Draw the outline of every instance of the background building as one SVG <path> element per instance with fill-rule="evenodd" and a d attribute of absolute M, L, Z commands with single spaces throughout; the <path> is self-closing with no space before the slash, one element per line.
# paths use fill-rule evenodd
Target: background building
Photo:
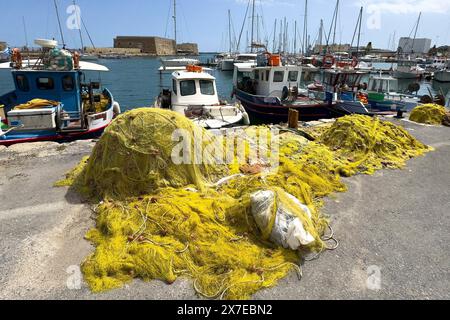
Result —
<path fill-rule="evenodd" d="M 114 48 L 128 48 L 126 49 L 136 48 L 140 49 L 141 53 L 143 53 L 161 56 L 168 55 L 176 55 L 176 44 L 174 40 L 157 37 L 150 37 L 128 36 L 117 36 L 114 40 Z"/>
<path fill-rule="evenodd" d="M 178 54 L 193 55 L 197 55 L 199 54 L 198 45 L 195 43 L 181 43 L 183 44 L 178 44 L 177 47 Z"/>
<path fill-rule="evenodd" d="M 422 38 L 413 40 L 415 39 L 407 37 L 401 37 L 399 43 L 399 49 L 400 53 L 404 53 L 408 54 L 412 53 L 419 54 L 424 54 L 428 53 L 431 48 L 431 39 Z"/>

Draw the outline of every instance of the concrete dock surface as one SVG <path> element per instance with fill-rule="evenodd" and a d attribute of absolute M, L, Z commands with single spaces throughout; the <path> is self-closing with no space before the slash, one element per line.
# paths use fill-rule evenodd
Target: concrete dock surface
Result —
<path fill-rule="evenodd" d="M 450 299 L 450 128 L 423 126 L 399 120 L 392 120 L 404 126 L 419 140 L 434 147 L 435 151 L 410 161 L 404 170 L 381 170 L 373 176 L 359 175 L 345 180 L 350 191 L 327 198 L 323 211 L 331 217 L 333 229 L 341 244 L 337 250 L 326 252 L 317 260 L 303 264 L 304 277 L 300 282 L 294 273 L 280 282 L 277 287 L 256 293 L 254 299 L 283 299 L 294 300 L 317 299 Z M 40 143 L 0 148 L 0 299 L 198 299 L 193 290 L 191 280 L 181 279 L 171 286 L 158 281 L 147 283 L 137 280 L 121 289 L 101 294 L 90 293 L 79 272 L 79 264 L 95 249 L 84 238 L 85 233 L 94 226 L 93 214 L 89 206 L 82 201 L 78 195 L 66 188 L 54 188 L 53 184 L 90 152 L 94 144 L 90 141 L 80 141 L 69 144 Z"/>

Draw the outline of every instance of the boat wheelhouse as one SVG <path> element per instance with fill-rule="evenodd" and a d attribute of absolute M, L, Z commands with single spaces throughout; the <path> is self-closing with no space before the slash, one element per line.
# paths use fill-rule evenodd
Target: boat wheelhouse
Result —
<path fill-rule="evenodd" d="M 216 129 L 233 126 L 242 123 L 249 125 L 248 116 L 242 107 L 239 103 L 231 104 L 219 99 L 216 83 L 216 78 L 204 71 L 202 67 L 194 66 L 189 66 L 184 70 L 175 71 L 172 75 L 172 88 L 168 90 L 163 90 L 155 102 L 155 107 L 170 109 L 186 116 L 198 125 L 208 129 Z"/>
<path fill-rule="evenodd" d="M 268 62 L 264 65 L 256 66 L 251 63 L 235 64 L 234 79 L 233 78 L 234 92 L 237 100 L 241 102 L 245 109 L 253 120 L 275 123 L 276 122 L 286 122 L 288 119 L 289 110 L 293 109 L 298 111 L 302 121 L 308 121 L 327 118 L 334 117 L 333 106 L 333 102 L 324 102 L 323 95 L 309 94 L 300 94 L 299 90 L 302 72 L 302 66 L 283 66 L 279 59 L 273 59 L 274 56 L 269 55 Z"/>
<path fill-rule="evenodd" d="M 399 93 L 398 79 L 390 76 L 374 75 L 369 78 L 367 90 L 368 100 L 370 105 L 373 110 L 384 111 L 398 111 L 399 109 L 406 110 L 412 110 L 418 105 L 420 101 L 419 97 L 409 94 Z"/>
<path fill-rule="evenodd" d="M 105 67 L 94 63 L 80 62 L 77 53 L 73 55 L 66 50 L 58 49 L 55 41 L 40 40 L 35 43 L 44 46 L 42 56 L 37 60 L 22 62 L 19 50 L 15 50 L 12 62 L 0 64 L 0 69 L 11 69 L 15 90 L 0 96 L 0 116 L 2 123 L 2 129 L 0 129 L 0 145 L 8 146 L 17 143 L 43 141 L 54 141 L 61 142 L 98 137 L 103 131 L 120 112 L 120 107 L 108 89 L 102 88 L 99 82 L 86 82 L 85 71 L 91 71 L 104 72 L 109 70 Z"/>

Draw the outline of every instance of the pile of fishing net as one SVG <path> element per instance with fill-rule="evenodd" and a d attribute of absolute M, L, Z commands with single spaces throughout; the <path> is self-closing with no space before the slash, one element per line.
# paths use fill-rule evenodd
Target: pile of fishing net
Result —
<path fill-rule="evenodd" d="M 171 284 L 181 277 L 190 278 L 197 293 L 206 298 L 244 299 L 264 288 L 273 287 L 292 270 L 301 277 L 300 259 L 337 247 L 327 220 L 319 211 L 324 197 L 332 193 L 346 191 L 346 186 L 341 182 L 340 173 L 367 172 L 367 167 L 376 168 L 375 162 L 391 161 L 399 166 L 409 157 L 423 153 L 428 149 L 396 126 L 366 117 L 348 117 L 340 120 L 323 135 L 322 141 L 311 142 L 294 132 L 286 131 L 275 132 L 268 127 L 253 127 L 229 132 L 225 140 L 212 136 L 180 115 L 169 111 L 154 109 L 138 109 L 119 116 L 107 130 L 95 148 L 90 158 L 82 161 L 60 185 L 72 185 L 84 193 L 103 201 L 96 207 L 97 225 L 85 236 L 97 246 L 95 252 L 83 262 L 82 268 L 86 281 L 95 293 L 120 287 L 136 278 L 148 281 L 158 279 Z M 224 145 L 227 152 L 221 154 L 232 158 L 229 165 L 222 164 L 218 156 L 220 152 L 207 152 L 204 159 L 193 164 L 175 164 L 180 150 L 172 131 L 182 128 L 191 135 L 202 134 L 204 139 L 187 140 L 186 146 L 218 150 Z M 277 138 L 279 148 L 257 148 L 263 140 L 273 141 Z M 241 158 L 236 150 L 229 151 L 230 142 L 244 150 L 245 157 Z M 250 154 L 256 149 L 268 156 L 252 160 Z"/>
<path fill-rule="evenodd" d="M 206 158 L 198 165 L 192 161 L 187 164 L 174 164 L 172 160 L 172 154 L 179 142 L 173 142 L 172 135 L 179 133 L 180 137 L 186 132 L 193 137 L 199 137 L 203 148 L 214 143 L 212 137 L 205 131 L 197 127 L 186 118 L 166 110 L 146 109 L 137 109 L 119 117 L 106 129 L 105 133 L 97 144 L 85 169 L 83 184 L 91 196 L 96 196 L 102 199 L 122 199 L 132 196 L 139 196 L 154 192 L 160 188 L 167 187 L 178 188 L 193 184 L 197 189 L 204 189 L 206 183 L 210 183 L 219 177 L 226 175 L 228 168 L 223 165 L 217 165 L 214 157 L 210 156 Z M 194 139 L 190 140 L 188 147 L 192 155 L 196 147 Z"/>
<path fill-rule="evenodd" d="M 320 137 L 320 141 L 331 149 L 342 162 L 339 172 L 344 176 L 349 176 L 359 173 L 372 174 L 376 171 L 385 168 L 402 168 L 409 159 L 419 156 L 430 150 L 429 148 L 414 138 L 403 128 L 387 121 L 382 121 L 378 118 L 372 118 L 367 116 L 357 115 L 343 117 L 337 120 L 333 126 Z"/>
<path fill-rule="evenodd" d="M 412 111 L 410 116 L 410 120 L 417 123 L 433 125 L 440 125 L 444 124 L 444 120 L 448 112 L 445 107 L 435 104 L 424 104 L 417 107 Z"/>

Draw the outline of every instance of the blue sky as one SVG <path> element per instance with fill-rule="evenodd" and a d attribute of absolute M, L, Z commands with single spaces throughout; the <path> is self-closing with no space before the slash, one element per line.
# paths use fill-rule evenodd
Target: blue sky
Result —
<path fill-rule="evenodd" d="M 365 7 L 362 42 L 372 41 L 376 47 L 386 48 L 395 30 L 397 38 L 410 35 L 419 12 L 423 11 L 422 21 L 417 36 L 430 38 L 439 45 L 450 44 L 450 0 L 341 0 L 341 9 L 338 30 L 337 42 L 350 43 L 353 34 L 360 5 Z M 83 18 L 97 47 L 112 47 L 112 39 L 117 35 L 154 35 L 161 36 L 174 34 L 169 12 L 171 0 L 77 0 Z M 199 43 L 200 51 L 221 51 L 226 49 L 227 21 L 227 9 L 231 10 L 236 33 L 240 31 L 248 0 L 178 0 L 178 11 L 179 37 L 181 41 L 191 41 Z M 0 22 L 0 41 L 6 41 L 13 46 L 25 45 L 25 38 L 22 17 L 25 17 L 29 42 L 37 38 L 60 38 L 52 0 L 22 0 L 18 2 L 10 1 L 2 2 L 2 18 Z M 300 31 L 302 33 L 304 0 L 257 0 L 257 12 L 264 17 L 264 28 L 261 27 L 261 37 L 268 37 L 271 43 L 274 20 L 286 17 L 293 35 L 294 20 L 298 21 Z M 321 17 L 325 22 L 325 29 L 329 28 L 335 4 L 335 0 L 309 0 L 309 30 L 313 39 L 317 35 Z M 69 30 L 66 26 L 66 21 L 69 16 L 66 12 L 67 7 L 72 4 L 72 0 L 58 0 L 66 41 L 70 47 L 81 47 L 77 31 Z M 86 43 L 88 37 L 84 35 Z"/>

